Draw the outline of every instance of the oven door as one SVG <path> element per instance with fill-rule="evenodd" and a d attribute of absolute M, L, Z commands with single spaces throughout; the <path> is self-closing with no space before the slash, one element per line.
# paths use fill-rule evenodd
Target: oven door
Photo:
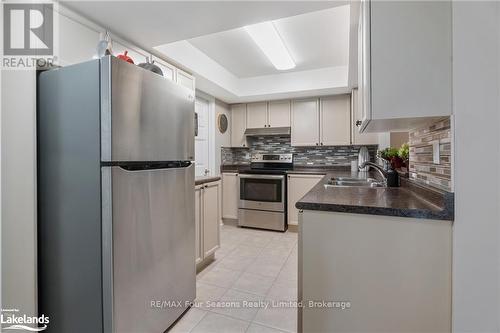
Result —
<path fill-rule="evenodd" d="M 243 174 L 239 174 L 240 184 L 240 199 L 239 208 L 261 210 L 284 212 L 285 210 L 285 198 L 286 194 L 285 189 L 285 175 L 265 175 Z"/>

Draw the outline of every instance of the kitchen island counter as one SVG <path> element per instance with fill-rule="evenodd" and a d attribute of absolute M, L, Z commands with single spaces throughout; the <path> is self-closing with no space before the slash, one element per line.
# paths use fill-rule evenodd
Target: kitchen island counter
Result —
<path fill-rule="evenodd" d="M 296 204 L 296 208 L 303 210 L 308 210 L 377 215 L 395 216 L 452 221 L 454 217 L 454 197 L 453 193 L 442 191 L 421 186 L 410 180 L 401 179 L 402 186 L 393 188 L 378 188 L 338 186 L 325 186 L 330 179 L 334 177 L 347 176 L 351 177 L 359 175 L 343 171 L 334 171 L 327 173 L 323 179 Z"/>

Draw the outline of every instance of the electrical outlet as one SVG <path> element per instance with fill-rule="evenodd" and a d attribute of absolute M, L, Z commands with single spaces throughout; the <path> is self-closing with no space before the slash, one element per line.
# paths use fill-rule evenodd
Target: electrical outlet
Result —
<path fill-rule="evenodd" d="M 433 154 L 433 163 L 436 164 L 440 164 L 440 146 L 439 141 L 434 141 L 432 142 Z"/>

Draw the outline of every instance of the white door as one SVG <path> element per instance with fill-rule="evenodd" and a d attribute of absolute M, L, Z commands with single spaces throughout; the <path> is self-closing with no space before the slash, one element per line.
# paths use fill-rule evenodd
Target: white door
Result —
<path fill-rule="evenodd" d="M 209 162 L 209 102 L 201 98 L 197 97 L 195 104 L 195 111 L 198 119 L 197 124 L 197 134 L 195 137 L 195 176 L 199 176 L 210 175 Z"/>

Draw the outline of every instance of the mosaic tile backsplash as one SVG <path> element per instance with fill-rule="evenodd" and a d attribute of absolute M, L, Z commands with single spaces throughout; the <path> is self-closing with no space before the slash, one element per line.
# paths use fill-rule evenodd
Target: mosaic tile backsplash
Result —
<path fill-rule="evenodd" d="M 452 167 L 452 153 L 451 142 L 452 138 L 450 117 L 446 117 L 425 127 L 414 130 L 409 132 L 410 148 L 410 166 L 409 168 L 410 178 L 424 184 L 448 191 L 452 191 L 452 177 L 451 173 Z M 433 164 L 432 142 L 439 141 L 440 157 L 440 164 Z"/>
<path fill-rule="evenodd" d="M 308 147 L 292 147 L 290 141 L 290 137 L 270 136 L 264 136 L 260 137 L 253 137 L 248 139 L 249 148 L 222 148 L 222 165 L 227 165 L 248 164 L 250 161 L 250 156 L 259 153 L 294 153 L 294 165 L 299 166 L 350 166 L 350 161 L 357 158 L 360 146 L 330 146 Z M 375 159 L 377 149 L 378 145 L 367 145 L 372 161 Z"/>

